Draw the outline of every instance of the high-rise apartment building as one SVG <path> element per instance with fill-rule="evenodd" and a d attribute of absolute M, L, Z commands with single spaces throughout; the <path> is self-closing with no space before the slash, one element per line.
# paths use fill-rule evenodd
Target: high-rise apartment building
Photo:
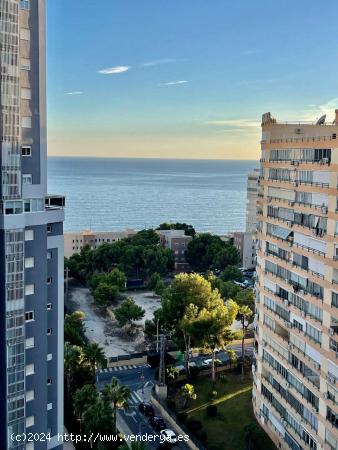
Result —
<path fill-rule="evenodd" d="M 1 137 L 0 250 L 0 322 L 0 449 L 42 449 L 62 447 L 56 436 L 58 432 L 63 433 L 63 237 L 64 198 L 47 196 L 46 102 L 45 79 L 45 0 L 0 0 L 0 83 L 1 99 L 0 122 Z M 47 441 L 23 442 L 24 433 L 51 433 Z"/>
<path fill-rule="evenodd" d="M 257 279 L 256 286 L 256 359 L 253 368 L 254 381 L 253 402 L 256 416 L 264 429 L 268 432 L 278 448 L 298 450 L 303 449 L 338 449 L 338 211 L 337 199 L 338 167 L 338 109 L 333 123 L 325 123 L 325 116 L 314 123 L 279 123 L 268 113 L 262 116 L 262 151 L 258 219 Z"/>
<path fill-rule="evenodd" d="M 259 180 L 260 170 L 256 169 L 248 174 L 247 181 L 247 200 L 246 223 L 246 232 L 251 233 L 255 233 L 257 224 L 257 204 L 259 185 Z"/>

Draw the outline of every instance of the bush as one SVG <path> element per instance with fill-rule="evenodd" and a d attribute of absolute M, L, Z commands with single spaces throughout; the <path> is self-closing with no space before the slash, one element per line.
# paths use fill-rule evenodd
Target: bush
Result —
<path fill-rule="evenodd" d="M 215 405 L 208 405 L 206 409 L 206 412 L 209 417 L 216 417 L 217 413 L 218 409 L 217 411 L 217 406 Z"/>
<path fill-rule="evenodd" d="M 187 419 L 187 420 L 186 424 L 189 430 L 195 433 L 202 429 L 202 424 L 199 420 L 193 419 Z"/>
<path fill-rule="evenodd" d="M 181 423 L 186 423 L 188 415 L 186 414 L 188 413 L 182 412 L 178 414 L 177 417 L 178 421 L 183 422 Z"/>
<path fill-rule="evenodd" d="M 213 390 L 211 394 L 212 398 L 215 399 L 217 398 L 218 394 L 219 393 L 215 390 Z"/>

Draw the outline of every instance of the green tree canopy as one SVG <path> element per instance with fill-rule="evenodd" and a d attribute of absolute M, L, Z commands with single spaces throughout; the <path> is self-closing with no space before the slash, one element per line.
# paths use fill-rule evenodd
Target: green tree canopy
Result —
<path fill-rule="evenodd" d="M 98 392 L 94 385 L 90 384 L 86 384 L 81 388 L 76 390 L 73 396 L 74 411 L 78 418 L 82 418 L 83 414 L 88 407 L 95 402 L 98 397 Z"/>
<path fill-rule="evenodd" d="M 121 327 L 127 324 L 132 325 L 133 322 L 139 320 L 143 318 L 146 311 L 139 306 L 138 306 L 132 298 L 128 298 L 124 300 L 120 306 L 114 310 L 115 317 Z"/>
<path fill-rule="evenodd" d="M 65 342 L 68 342 L 74 345 L 80 346 L 83 344 L 84 328 L 84 322 L 85 314 L 81 311 L 75 311 L 70 314 L 66 314 L 64 324 L 64 338 Z"/>
<path fill-rule="evenodd" d="M 94 299 L 97 304 L 101 306 L 105 306 L 113 302 L 117 298 L 119 293 L 119 289 L 117 286 L 105 283 L 106 282 L 101 282 L 98 286 L 94 291 Z"/>
<path fill-rule="evenodd" d="M 220 276 L 221 280 L 224 281 L 236 281 L 241 282 L 244 280 L 244 276 L 242 272 L 235 266 L 229 265 L 222 272 Z"/>
<path fill-rule="evenodd" d="M 229 265 L 235 265 L 239 263 L 240 258 L 237 249 L 232 245 L 227 242 L 222 241 L 219 236 L 209 234 L 208 232 L 197 236 L 189 243 L 185 254 L 187 262 L 189 263 L 193 270 L 204 272 L 208 270 L 224 270 Z"/>
<path fill-rule="evenodd" d="M 87 360 L 93 374 L 94 375 L 96 370 L 99 368 L 105 368 L 107 365 L 107 361 L 103 348 L 98 345 L 98 344 L 94 342 L 91 342 L 86 345 L 83 350 L 85 359 Z"/>
<path fill-rule="evenodd" d="M 184 230 L 186 235 L 194 237 L 196 233 L 196 232 L 193 226 L 185 223 L 181 223 L 177 222 L 175 223 L 163 223 L 158 226 L 157 230 L 168 230 L 172 229 L 177 230 Z"/>

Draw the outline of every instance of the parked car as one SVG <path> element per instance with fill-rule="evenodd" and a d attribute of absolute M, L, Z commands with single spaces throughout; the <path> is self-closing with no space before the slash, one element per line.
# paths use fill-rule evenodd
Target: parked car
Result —
<path fill-rule="evenodd" d="M 148 402 L 143 402 L 139 404 L 139 411 L 146 416 L 153 416 L 154 414 L 154 410 L 152 404 Z"/>
<path fill-rule="evenodd" d="M 202 366 L 206 367 L 210 367 L 212 363 L 212 359 L 210 358 L 211 359 L 207 359 L 202 362 Z"/>
<path fill-rule="evenodd" d="M 176 435 L 174 431 L 170 429 L 163 429 L 160 433 L 160 435 L 164 438 L 166 443 L 174 444 L 177 443 L 178 440 Z"/>
<path fill-rule="evenodd" d="M 150 426 L 151 425 L 156 431 L 160 431 L 166 428 L 166 424 L 164 420 L 159 416 L 154 416 L 149 419 Z"/>

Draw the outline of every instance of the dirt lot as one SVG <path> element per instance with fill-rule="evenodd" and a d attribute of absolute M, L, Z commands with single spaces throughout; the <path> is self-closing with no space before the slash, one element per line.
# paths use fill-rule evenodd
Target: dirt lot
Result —
<path fill-rule="evenodd" d="M 141 331 L 134 341 L 129 341 L 119 336 L 119 330 L 116 324 L 106 315 L 99 310 L 95 305 L 92 297 L 88 289 L 83 287 L 73 287 L 69 293 L 69 306 L 73 309 L 77 309 L 83 311 L 85 316 L 86 335 L 88 339 L 97 343 L 105 349 L 106 356 L 109 357 L 127 354 L 144 350 L 145 349 L 143 333 Z M 146 311 L 145 316 L 141 321 L 137 322 L 140 325 L 144 325 L 145 320 L 153 317 L 154 310 L 158 309 L 160 305 L 160 298 L 156 296 L 151 292 L 137 292 L 132 291 L 123 293 L 127 296 L 132 297 L 138 305 L 142 307 Z"/>

